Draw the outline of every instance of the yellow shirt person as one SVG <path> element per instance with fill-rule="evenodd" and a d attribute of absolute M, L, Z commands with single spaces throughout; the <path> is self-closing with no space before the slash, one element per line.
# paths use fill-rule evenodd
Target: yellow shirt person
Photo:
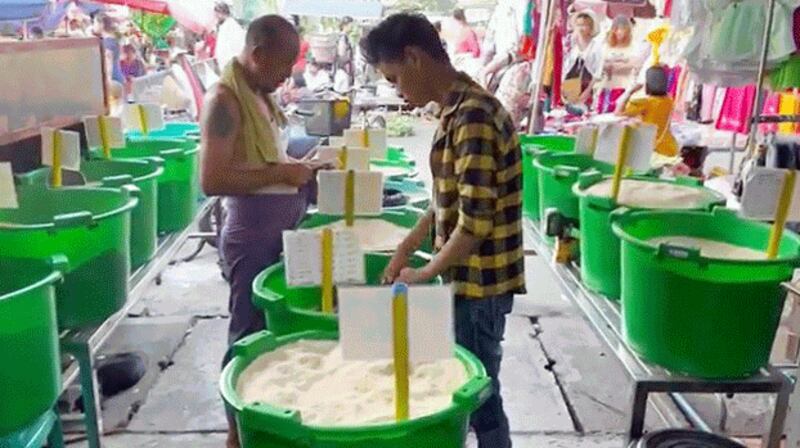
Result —
<path fill-rule="evenodd" d="M 644 123 L 651 124 L 657 126 L 658 131 L 655 151 L 659 154 L 664 156 L 671 157 L 678 155 L 679 149 L 678 145 L 671 132 L 669 127 L 673 110 L 673 100 L 668 96 L 655 96 L 649 95 L 646 97 L 629 101 L 624 110 L 623 115 L 629 117 L 638 118 Z"/>

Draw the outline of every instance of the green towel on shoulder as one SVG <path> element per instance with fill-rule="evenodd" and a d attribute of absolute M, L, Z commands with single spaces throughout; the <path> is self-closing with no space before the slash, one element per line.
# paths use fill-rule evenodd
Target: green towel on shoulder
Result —
<path fill-rule="evenodd" d="M 280 136 L 275 134 L 274 130 L 269 121 L 268 117 L 264 116 L 258 105 L 257 93 L 252 90 L 245 80 L 244 69 L 237 60 L 233 59 L 224 69 L 219 82 L 231 90 L 237 98 L 240 106 L 243 142 L 246 153 L 248 163 L 276 163 L 280 161 L 278 144 Z M 270 112 L 276 121 L 279 127 L 283 127 L 289 122 L 271 96 L 264 96 L 263 98 Z"/>

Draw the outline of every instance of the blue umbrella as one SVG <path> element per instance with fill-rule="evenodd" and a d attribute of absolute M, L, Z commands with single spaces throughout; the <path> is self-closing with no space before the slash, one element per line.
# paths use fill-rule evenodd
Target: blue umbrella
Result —
<path fill-rule="evenodd" d="M 51 4 L 51 0 L 0 0 L 0 21 L 7 21 L 28 20 L 40 17 Z"/>

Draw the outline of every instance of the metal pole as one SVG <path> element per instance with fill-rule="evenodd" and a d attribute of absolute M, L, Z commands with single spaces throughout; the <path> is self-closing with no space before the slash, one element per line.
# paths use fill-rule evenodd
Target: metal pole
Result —
<path fill-rule="evenodd" d="M 747 143 L 750 150 L 750 155 L 753 155 L 760 116 L 764 101 L 764 91 L 763 86 L 766 74 L 766 66 L 768 55 L 769 45 L 773 22 L 776 0 L 769 0 L 766 23 L 762 41 L 762 50 L 758 73 L 757 90 L 753 106 L 750 132 Z"/>
<path fill-rule="evenodd" d="M 533 73 L 536 79 L 532 86 L 532 94 L 531 101 L 533 102 L 529 119 L 528 133 L 533 134 L 535 130 L 536 119 L 541 112 L 541 105 L 539 98 L 541 93 L 544 71 L 544 64 L 546 57 L 546 53 L 549 45 L 550 37 L 549 29 L 553 19 L 556 0 L 545 0 L 545 5 L 542 9 L 538 39 L 537 44 L 535 69 Z"/>

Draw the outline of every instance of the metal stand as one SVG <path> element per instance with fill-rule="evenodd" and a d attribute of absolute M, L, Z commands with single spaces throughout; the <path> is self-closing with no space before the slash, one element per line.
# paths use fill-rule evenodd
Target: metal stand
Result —
<path fill-rule="evenodd" d="M 640 438 L 644 433 L 644 424 L 648 401 L 652 402 L 655 409 L 669 427 L 682 427 L 685 422 L 673 410 L 673 406 L 677 406 L 688 420 L 698 429 L 710 432 L 710 428 L 680 394 L 685 393 L 773 393 L 778 395 L 772 420 L 765 438 L 767 448 L 779 448 L 793 385 L 790 379 L 780 370 L 771 366 L 762 370 L 752 377 L 743 379 L 715 381 L 680 376 L 644 361 L 625 343 L 622 331 L 621 312 L 619 304 L 587 290 L 581 282 L 579 271 L 576 266 L 549 263 L 565 294 L 583 313 L 585 317 L 621 362 L 634 382 L 627 437 L 629 442 Z M 536 252 L 546 259 L 551 260 L 554 252 L 546 243 L 536 223 L 525 219 L 527 232 Z M 649 396 L 658 393 L 670 394 L 672 401 L 661 395 Z"/>
<path fill-rule="evenodd" d="M 84 410 L 84 421 L 89 448 L 98 448 L 102 446 L 100 438 L 103 432 L 100 398 L 94 366 L 94 358 L 99 350 L 137 302 L 141 299 L 146 288 L 152 281 L 156 280 L 174 257 L 191 234 L 191 227 L 181 232 L 168 235 L 162 238 L 153 259 L 133 273 L 129 281 L 129 291 L 126 303 L 123 308 L 97 327 L 63 332 L 60 338 L 62 352 L 75 356 L 76 362 L 69 366 L 63 374 L 62 392 L 79 377 Z M 206 200 L 201 206 L 196 219 L 200 219 L 211 211 L 212 201 Z"/>

